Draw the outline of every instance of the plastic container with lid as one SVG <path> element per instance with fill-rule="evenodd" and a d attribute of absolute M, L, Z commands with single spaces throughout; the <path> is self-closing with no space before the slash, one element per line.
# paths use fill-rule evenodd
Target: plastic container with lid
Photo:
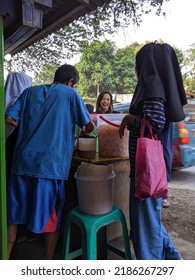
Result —
<path fill-rule="evenodd" d="M 114 180 L 115 176 L 116 176 L 114 172 L 111 173 L 106 176 L 79 176 L 77 172 L 76 171 L 75 175 L 77 190 L 78 202 L 78 206 L 80 211 L 86 214 L 93 215 L 98 215 L 105 214 L 111 211 L 112 210 L 113 202 Z"/>
<path fill-rule="evenodd" d="M 119 136 L 119 127 L 123 118 L 127 115 L 125 114 L 101 114 L 103 115 L 98 115 L 97 120 L 98 132 L 99 154 L 100 157 L 123 158 L 128 158 L 129 156 L 128 148 L 129 134 L 129 130 L 125 129 L 123 138 L 121 139 Z"/>

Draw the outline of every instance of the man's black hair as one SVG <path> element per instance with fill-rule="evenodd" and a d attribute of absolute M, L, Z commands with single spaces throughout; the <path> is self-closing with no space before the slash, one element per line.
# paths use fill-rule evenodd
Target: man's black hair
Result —
<path fill-rule="evenodd" d="M 54 78 L 54 82 L 65 83 L 66 83 L 72 79 L 73 79 L 73 84 L 77 84 L 79 80 L 79 74 L 77 70 L 74 66 L 67 64 L 65 64 L 61 66 L 56 70 Z"/>

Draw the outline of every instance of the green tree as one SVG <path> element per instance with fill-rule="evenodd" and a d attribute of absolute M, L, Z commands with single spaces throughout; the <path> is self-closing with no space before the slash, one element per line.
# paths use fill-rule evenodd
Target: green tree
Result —
<path fill-rule="evenodd" d="M 175 46 L 173 46 L 173 48 L 177 56 L 177 58 L 181 68 L 181 70 L 184 65 L 184 60 L 185 56 L 182 50 L 180 49 Z"/>
<path fill-rule="evenodd" d="M 78 70 L 80 74 L 80 81 L 78 86 L 78 90 L 83 96 L 96 97 L 97 93 L 97 85 L 100 91 L 105 90 L 110 90 L 110 91 L 114 90 L 113 79 L 113 68 L 112 66 L 114 62 L 116 45 L 112 42 L 107 40 L 101 43 L 101 42 L 95 40 L 90 45 L 87 41 L 82 49 L 81 62 L 75 65 Z"/>
<path fill-rule="evenodd" d="M 149 13 L 153 10 L 155 10 L 158 16 L 162 11 L 162 6 L 164 1 L 170 1 L 168 0 L 126 0 L 113 0 L 109 1 L 105 1 L 104 5 L 96 10 L 80 18 L 72 23 L 47 37 L 12 57 L 12 71 L 23 71 L 27 70 L 37 72 L 41 71 L 43 64 L 61 64 L 61 61 L 72 57 L 81 50 L 86 41 L 90 42 L 95 39 L 99 39 L 106 33 L 115 33 L 118 27 L 128 26 L 130 24 L 140 25 L 142 16 L 144 14 Z"/>
<path fill-rule="evenodd" d="M 116 45 L 112 42 L 107 40 L 103 42 L 95 41 L 94 40 L 91 44 L 87 43 L 83 48 L 82 53 L 81 60 L 76 66 L 79 71 L 80 75 L 80 80 L 78 90 L 82 96 L 87 96 L 96 97 L 98 91 L 107 90 L 113 93 L 122 94 L 128 94 L 133 93 L 136 85 L 135 72 L 135 56 L 137 52 L 141 47 L 138 43 L 134 43 L 127 47 L 126 48 L 116 49 Z M 97 85 L 99 86 L 97 91 Z"/>
<path fill-rule="evenodd" d="M 185 52 L 185 56 L 183 65 L 184 71 L 184 83 L 186 87 L 186 91 L 190 92 L 195 93 L 195 44 L 192 44 L 190 48 Z"/>
<path fill-rule="evenodd" d="M 113 67 L 113 74 L 114 78 L 113 82 L 115 86 L 115 92 L 122 94 L 133 93 L 136 84 L 135 73 L 134 68 L 135 70 L 135 57 L 137 52 L 141 47 L 142 46 L 137 43 L 135 43 L 125 48 L 118 49 L 116 53 L 114 62 Z"/>
<path fill-rule="evenodd" d="M 78 90 L 83 97 L 96 97 L 97 91 L 108 90 L 114 93 L 121 94 L 133 93 L 136 85 L 135 72 L 134 73 L 135 58 L 137 51 L 144 45 L 139 45 L 138 43 L 134 43 L 127 47 L 126 48 L 116 49 L 116 45 L 110 41 L 100 42 L 96 40 L 91 43 L 86 42 L 83 44 L 81 60 L 76 66 L 80 74 L 80 80 Z M 194 92 L 195 86 L 195 82 L 194 78 L 195 74 L 194 58 L 195 54 L 194 49 L 194 44 L 190 49 L 184 53 L 180 49 L 175 46 L 173 47 L 177 56 L 182 70 L 184 83 L 187 92 L 188 91 Z M 35 79 L 35 84 L 39 83 L 49 83 L 53 81 L 53 76 L 56 69 L 59 65 L 57 64 L 45 64 L 42 68 L 39 74 L 36 74 Z M 163 43 L 162 39 L 160 43 Z"/>
<path fill-rule="evenodd" d="M 32 84 L 49 84 L 53 82 L 55 72 L 60 65 L 58 64 L 46 64 L 42 67 L 42 71 L 41 69 L 40 73 L 36 73 L 34 80 L 34 83 Z"/>

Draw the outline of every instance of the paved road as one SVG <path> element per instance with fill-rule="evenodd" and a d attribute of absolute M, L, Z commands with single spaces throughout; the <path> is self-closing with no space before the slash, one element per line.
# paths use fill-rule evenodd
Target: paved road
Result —
<path fill-rule="evenodd" d="M 195 260 L 195 245 L 194 241 L 195 227 L 194 219 L 195 207 L 194 199 L 195 183 L 195 166 L 193 167 L 177 170 L 173 170 L 172 175 L 172 180 L 169 184 L 169 200 L 171 204 L 171 207 L 167 209 L 163 209 L 164 225 L 169 229 L 169 233 L 174 243 L 180 252 L 182 256 L 185 260 Z"/>
<path fill-rule="evenodd" d="M 172 179 L 170 183 L 169 184 L 169 188 L 176 188 L 190 190 L 194 190 L 195 192 L 195 166 L 191 167 L 177 170 L 173 170 L 172 173 Z"/>

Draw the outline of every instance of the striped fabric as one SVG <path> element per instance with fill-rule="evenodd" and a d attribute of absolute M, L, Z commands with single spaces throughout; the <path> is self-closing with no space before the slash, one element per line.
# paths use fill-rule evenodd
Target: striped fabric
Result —
<path fill-rule="evenodd" d="M 154 132 L 161 132 L 166 122 L 164 110 L 165 110 L 164 105 L 164 101 L 161 99 L 154 98 L 143 102 L 143 117 L 149 119 L 151 123 L 154 128 Z M 140 126 L 142 117 L 141 116 L 137 116 L 135 120 L 134 125 L 133 127 L 130 127 L 129 148 L 130 160 L 130 166 L 131 168 L 130 177 L 134 177 L 135 171 L 135 160 L 136 150 L 137 140 L 140 136 Z"/>

